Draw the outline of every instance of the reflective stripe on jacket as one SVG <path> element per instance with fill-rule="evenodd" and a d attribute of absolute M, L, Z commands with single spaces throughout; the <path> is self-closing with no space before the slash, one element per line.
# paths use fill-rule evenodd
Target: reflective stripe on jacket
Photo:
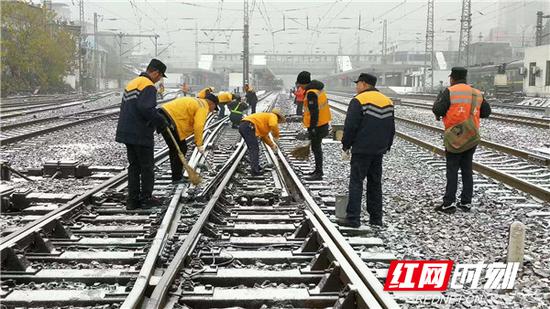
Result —
<path fill-rule="evenodd" d="M 310 122 L 311 116 L 308 105 L 308 101 L 307 97 L 308 93 L 315 93 L 317 97 L 317 101 L 319 112 L 317 127 L 325 125 L 329 123 L 331 119 L 331 115 L 330 108 L 326 94 L 325 90 L 312 89 L 308 89 L 304 94 L 304 100 L 303 123 L 306 128 L 310 128 Z"/>
<path fill-rule="evenodd" d="M 164 104 L 161 107 L 167 115 L 171 118 L 172 122 L 176 125 L 176 129 L 180 140 L 183 140 L 193 134 L 196 146 L 202 146 L 203 142 L 203 132 L 209 110 L 209 106 L 206 100 L 197 98 L 187 97 L 181 97 Z"/>
<path fill-rule="evenodd" d="M 443 117 L 443 121 L 445 128 L 451 127 L 468 119 L 470 115 L 472 103 L 475 97 L 476 108 L 474 112 L 474 121 L 478 129 L 480 125 L 480 110 L 483 99 L 481 92 L 477 89 L 474 88 L 469 85 L 463 83 L 459 83 L 452 86 L 448 87 L 450 95 L 450 106 L 445 116 Z"/>

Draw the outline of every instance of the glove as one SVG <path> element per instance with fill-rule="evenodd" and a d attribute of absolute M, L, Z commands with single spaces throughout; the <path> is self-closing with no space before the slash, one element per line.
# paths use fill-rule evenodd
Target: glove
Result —
<path fill-rule="evenodd" d="M 202 154 L 206 153 L 205 152 L 205 147 L 204 145 L 202 146 L 198 146 L 197 148 L 198 152 L 200 152 Z"/>
<path fill-rule="evenodd" d="M 278 148 L 277 144 L 273 144 L 272 146 L 271 144 L 271 149 L 275 152 L 276 152 Z"/>
<path fill-rule="evenodd" d="M 162 116 L 160 116 L 161 121 L 160 122 L 156 129 L 156 131 L 159 135 L 160 134 L 166 130 L 166 128 L 170 127 L 170 124 L 166 118 Z"/>
<path fill-rule="evenodd" d="M 345 150 L 342 150 L 341 157 L 342 157 L 342 161 L 350 161 L 351 159 L 351 157 L 349 149 Z"/>
<path fill-rule="evenodd" d="M 273 138 L 276 144 L 277 143 L 278 145 L 279 139 L 280 138 Z"/>

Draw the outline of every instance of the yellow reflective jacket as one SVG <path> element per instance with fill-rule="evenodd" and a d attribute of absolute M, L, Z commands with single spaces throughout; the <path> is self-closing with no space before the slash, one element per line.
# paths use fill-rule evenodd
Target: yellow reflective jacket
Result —
<path fill-rule="evenodd" d="M 202 146 L 203 142 L 203 134 L 204 128 L 209 110 L 208 102 L 204 99 L 188 97 L 181 97 L 164 104 L 161 107 L 170 118 L 176 127 L 180 140 L 183 140 L 193 134 L 196 146 Z"/>
<path fill-rule="evenodd" d="M 274 145 L 272 141 L 268 135 L 271 131 L 274 138 L 279 138 L 280 135 L 278 123 L 278 118 L 276 114 L 268 112 L 262 113 L 256 113 L 245 117 L 242 121 L 247 121 L 251 122 L 254 126 L 256 136 L 261 138 L 264 142 L 270 146 Z"/>

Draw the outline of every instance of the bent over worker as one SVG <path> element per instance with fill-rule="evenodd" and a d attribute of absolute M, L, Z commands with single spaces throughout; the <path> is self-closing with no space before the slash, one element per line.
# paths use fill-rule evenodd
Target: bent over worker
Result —
<path fill-rule="evenodd" d="M 203 134 L 204 128 L 208 114 L 216 109 L 218 98 L 212 93 L 207 93 L 204 99 L 189 97 L 181 97 L 164 104 L 159 110 L 159 114 L 169 123 L 171 132 L 177 142 L 180 149 L 184 155 L 187 151 L 187 147 L 186 138 L 193 134 L 195 142 L 199 152 L 204 153 L 205 149 L 203 142 Z M 181 182 L 183 178 L 183 165 L 178 155 L 177 149 L 173 143 L 172 139 L 166 130 L 162 130 L 162 135 L 169 148 L 169 154 L 172 176 L 172 182 L 177 183 Z"/>
<path fill-rule="evenodd" d="M 480 91 L 468 85 L 466 80 L 467 74 L 467 69 L 460 67 L 455 67 L 451 69 L 450 80 L 450 87 L 447 87 L 438 97 L 434 103 L 432 110 L 438 121 L 443 116 L 443 122 L 446 130 L 465 121 L 473 115 L 473 120 L 478 131 L 480 126 L 480 118 L 487 118 L 491 113 L 491 108 L 484 98 Z M 458 206 L 462 211 L 470 211 L 471 207 L 473 192 L 473 175 L 472 166 L 473 156 L 477 146 L 475 146 L 462 152 L 458 153 L 452 153 L 446 148 L 446 178 L 447 182 L 442 204 L 434 209 L 445 213 L 452 213 L 456 212 L 456 196 L 458 177 L 458 170 L 461 170 L 463 188 Z M 474 103 L 476 108 L 471 116 L 471 109 Z"/>
<path fill-rule="evenodd" d="M 301 71 L 298 76 L 296 83 L 298 87 L 302 87 L 305 91 L 304 97 L 303 126 L 308 129 L 309 138 L 311 142 L 311 149 L 314 155 L 315 163 L 315 168 L 313 172 L 307 175 L 306 180 L 322 180 L 323 174 L 323 166 L 322 139 L 328 135 L 331 116 L 330 108 L 323 83 L 316 80 L 311 80 L 310 73 L 306 71 Z"/>
<path fill-rule="evenodd" d="M 258 100 L 255 90 L 248 84 L 245 84 L 244 88 L 245 94 L 246 102 L 251 108 L 251 113 L 256 113 L 256 107 Z"/>
<path fill-rule="evenodd" d="M 370 225 L 382 226 L 383 209 L 382 190 L 382 170 L 383 156 L 391 147 L 395 134 L 394 111 L 393 101 L 375 88 L 377 78 L 371 74 L 361 73 L 359 77 L 355 82 L 357 95 L 350 101 L 345 120 L 342 146 L 343 152 L 352 152 L 349 186 L 349 197 L 346 212 L 346 220 L 337 220 L 340 225 L 355 227 L 360 227 L 361 209 L 364 179 L 367 178 L 366 202 Z"/>
<path fill-rule="evenodd" d="M 240 101 L 240 96 L 237 94 L 229 92 L 223 91 L 225 92 L 219 92 L 217 96 L 219 101 L 219 112 L 218 117 L 220 118 L 225 116 L 225 106 L 234 101 Z"/>
<path fill-rule="evenodd" d="M 155 128 L 165 129 L 166 125 L 163 120 L 156 112 L 157 98 L 157 91 L 154 84 L 165 76 L 166 67 L 160 60 L 152 59 L 145 72 L 141 73 L 138 77 L 129 82 L 124 90 L 117 127 L 115 141 L 124 143 L 127 149 L 128 167 L 128 197 L 126 206 L 128 210 L 144 207 L 160 205 L 160 201 L 152 196 L 154 181 L 154 140 L 153 135 Z"/>
<path fill-rule="evenodd" d="M 251 170 L 251 174 L 255 176 L 260 175 L 264 172 L 260 169 L 259 160 L 259 144 L 257 139 L 258 137 L 275 151 L 277 149 L 277 145 L 273 142 L 269 136 L 270 131 L 272 133 L 273 137 L 276 141 L 279 139 L 279 128 L 278 124 L 286 120 L 279 109 L 275 108 L 271 112 L 257 113 L 249 115 L 243 119 L 239 127 L 239 132 L 247 145 Z"/>

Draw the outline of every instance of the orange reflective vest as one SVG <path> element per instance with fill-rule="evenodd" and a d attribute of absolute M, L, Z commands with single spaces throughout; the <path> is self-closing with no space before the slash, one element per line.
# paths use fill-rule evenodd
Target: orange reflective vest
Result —
<path fill-rule="evenodd" d="M 312 92 L 317 95 L 317 101 L 319 112 L 317 127 L 319 127 L 329 123 L 331 119 L 331 115 L 330 108 L 327 97 L 325 91 L 314 89 L 310 89 L 305 92 L 303 104 L 304 104 L 303 123 L 306 128 L 310 128 L 310 121 L 311 117 L 310 112 L 308 106 L 308 101 L 307 97 L 308 93 Z"/>
<path fill-rule="evenodd" d="M 446 129 L 464 121 L 467 120 L 470 115 L 471 108 L 473 100 L 475 99 L 476 108 L 474 112 L 474 123 L 478 129 L 480 125 L 480 109 L 483 99 L 481 92 L 467 84 L 461 83 L 448 87 L 450 94 L 450 106 L 446 114 L 443 118 L 443 122 Z"/>

